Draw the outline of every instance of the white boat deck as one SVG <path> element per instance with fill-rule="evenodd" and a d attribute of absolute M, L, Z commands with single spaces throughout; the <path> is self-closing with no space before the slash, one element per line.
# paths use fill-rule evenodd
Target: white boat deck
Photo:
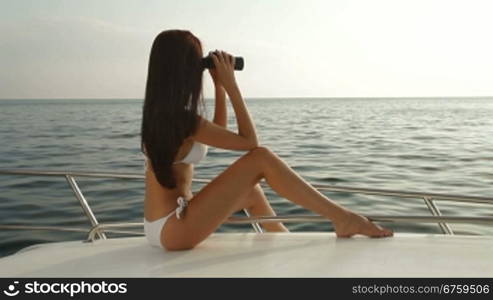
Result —
<path fill-rule="evenodd" d="M 193 250 L 167 252 L 162 249 L 150 246 L 144 237 L 117 238 L 85 243 L 78 241 L 42 244 L 29 247 L 15 254 L 0 259 L 0 277 L 6 277 L 268 277 L 490 277 L 493 273 L 493 237 L 479 236 L 399 234 L 392 238 L 374 239 L 363 237 L 354 237 L 350 239 L 337 239 L 333 233 L 215 233 Z"/>

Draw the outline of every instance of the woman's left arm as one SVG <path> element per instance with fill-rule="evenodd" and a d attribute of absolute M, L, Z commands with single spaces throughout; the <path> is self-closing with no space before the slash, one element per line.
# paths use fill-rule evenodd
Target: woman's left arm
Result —
<path fill-rule="evenodd" d="M 226 95 L 225 91 L 223 87 L 218 81 L 214 70 L 208 69 L 213 79 L 215 90 L 215 111 L 214 115 L 213 122 L 214 123 L 225 128 L 227 127 L 227 112 L 226 99 Z"/>

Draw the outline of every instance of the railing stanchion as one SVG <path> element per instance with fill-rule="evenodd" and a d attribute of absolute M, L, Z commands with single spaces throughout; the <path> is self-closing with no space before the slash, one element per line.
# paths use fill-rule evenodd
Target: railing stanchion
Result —
<path fill-rule="evenodd" d="M 99 224 L 87 201 L 83 195 L 74 178 L 75 177 L 73 177 L 69 175 L 65 175 L 66 179 L 74 193 L 80 204 L 84 212 L 91 223 L 92 227 L 99 225 Z M 100 238 L 105 239 L 106 239 L 106 235 L 102 232 L 97 231 L 97 233 Z"/>
<path fill-rule="evenodd" d="M 263 233 L 263 230 L 261 226 L 258 222 L 252 222 L 251 224 L 256 233 Z M 247 217 L 250 217 L 250 215 L 248 211 L 246 210 L 248 209 L 243 209 L 244 212 Z"/>
<path fill-rule="evenodd" d="M 425 203 L 432 214 L 434 216 L 442 216 L 442 215 L 438 207 L 434 202 L 431 197 L 423 197 Z M 439 226 L 442 232 L 442 233 L 450 235 L 454 234 L 450 226 L 446 223 L 438 223 Z"/>

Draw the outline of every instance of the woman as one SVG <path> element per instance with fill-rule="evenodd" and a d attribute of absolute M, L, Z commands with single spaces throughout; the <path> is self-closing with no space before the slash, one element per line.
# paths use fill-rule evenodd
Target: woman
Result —
<path fill-rule="evenodd" d="M 215 67 L 210 71 L 215 87 L 215 114 L 212 122 L 200 117 L 199 105 L 202 101 L 202 63 L 203 53 L 200 41 L 188 31 L 178 30 L 162 31 L 154 40 L 151 51 L 143 112 L 141 149 L 146 157 L 146 185 L 144 209 L 144 220 L 146 236 L 151 244 L 169 250 L 180 250 L 193 248 L 211 234 L 234 212 L 247 208 L 251 215 L 275 216 L 258 182 L 263 178 L 277 194 L 295 203 L 326 217 L 332 221 L 338 237 L 350 237 L 356 233 L 372 237 L 384 237 L 393 235 L 391 231 L 374 224 L 364 217 L 336 204 L 315 189 L 298 175 L 282 160 L 268 148 L 259 145 L 255 127 L 234 76 L 234 57 L 222 51 L 211 53 Z M 191 191 L 194 164 L 206 155 L 207 145 L 225 149 L 248 151 L 244 155 L 194 195 Z M 226 129 L 226 93 L 229 97 L 235 113 L 238 127 L 238 133 Z M 280 223 L 262 224 L 267 231 L 278 232 L 289 231 Z"/>

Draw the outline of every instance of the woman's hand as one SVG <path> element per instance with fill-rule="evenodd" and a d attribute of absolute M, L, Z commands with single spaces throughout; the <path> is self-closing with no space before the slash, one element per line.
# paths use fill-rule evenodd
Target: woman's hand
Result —
<path fill-rule="evenodd" d="M 209 68 L 208 71 L 213 81 L 215 87 L 217 88 L 222 87 L 222 85 L 218 77 L 217 70 L 214 68 Z M 208 53 L 211 54 L 212 54 L 212 52 Z"/>
<path fill-rule="evenodd" d="M 231 55 L 223 51 L 219 51 L 215 50 L 217 51 L 210 53 L 215 66 L 214 70 L 209 70 L 215 84 L 218 84 L 223 86 L 228 93 L 238 86 L 234 75 L 234 57 Z"/>

